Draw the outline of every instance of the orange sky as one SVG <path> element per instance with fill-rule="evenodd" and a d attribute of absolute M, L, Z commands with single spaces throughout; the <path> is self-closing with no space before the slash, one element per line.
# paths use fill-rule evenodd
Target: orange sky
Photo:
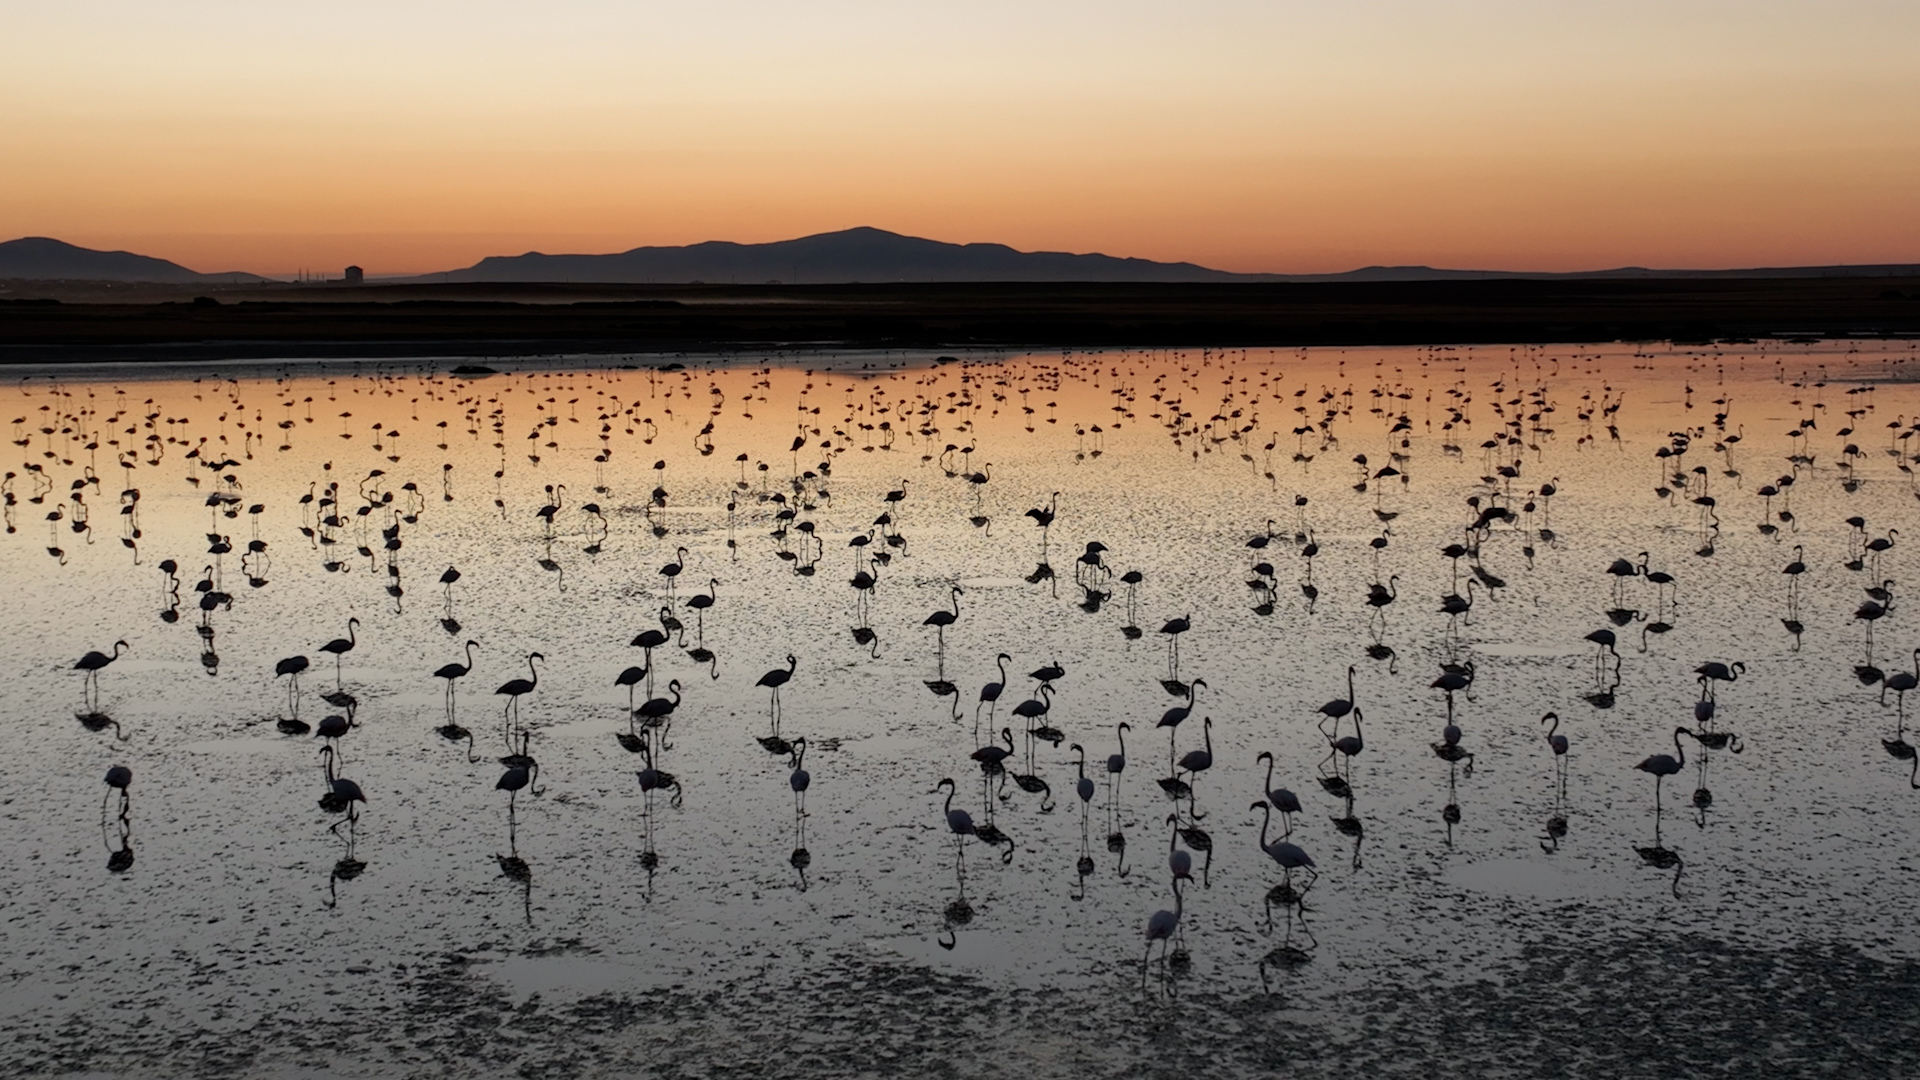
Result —
<path fill-rule="evenodd" d="M 1920 4 L 1909 2 L 1471 2 L 1129 2 L 501 3 L 153 3 L 68 1 L 0 8 L 0 238 L 37 234 L 168 257 L 199 270 L 421 272 L 525 250 L 601 251 L 712 239 L 762 241 L 863 224 L 946 240 L 1187 260 L 1228 269 L 1314 272 L 1383 262 L 1553 270 L 1636 264 L 1699 267 L 1920 260 Z"/>

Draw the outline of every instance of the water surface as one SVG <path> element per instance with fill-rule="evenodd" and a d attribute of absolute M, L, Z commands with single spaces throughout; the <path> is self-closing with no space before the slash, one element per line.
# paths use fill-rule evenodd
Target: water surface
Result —
<path fill-rule="evenodd" d="M 1906 596 L 1920 404 L 1907 342 L 1815 345 L 1130 352 L 937 357 L 895 354 L 683 359 L 677 369 L 578 357 L 463 378 L 447 362 L 70 369 L 32 374 L 0 393 L 16 442 L 1 576 L 14 601 L 0 806 L 12 854 L 0 876 L 9 1072 L 356 1076 L 641 1073 L 1187 1074 L 1207 1060 L 1239 1073 L 1685 1071 L 1751 1063 L 1798 1071 L 1913 1058 L 1918 790 L 1891 679 L 1914 664 Z M 622 673 L 665 606 L 679 622 L 634 698 L 681 696 L 654 762 L 679 784 L 647 795 Z M 1290 834 L 1319 872 L 1289 874 L 1261 849 L 1266 752 L 1303 805 Z M 281 726 L 345 713 L 326 693 L 355 701 L 335 762 L 366 800 L 329 813 L 320 739 Z M 1320 704 L 1344 696 L 1353 665 L 1364 748 L 1331 760 Z M 1149 915 L 1175 904 L 1169 845 L 1193 858 L 1172 956 L 1143 939 Z M 1013 714 L 1052 663 L 1051 743 Z M 942 778 L 959 806 L 1009 839 L 955 847 Z M 460 661 L 477 642 L 451 718 L 474 738 L 452 743 L 441 665 Z M 523 732 L 538 777 L 512 796 L 496 787 Z M 514 725 L 493 688 L 527 675 L 530 652 L 545 657 Z M 810 787 L 797 820 L 791 756 L 762 742 L 805 738 Z M 1170 758 L 1211 746 L 1212 764 L 1169 799 Z M 125 640 L 90 700 L 75 660 Z M 1472 675 L 1452 705 L 1459 750 L 1447 751 L 1443 664 Z M 776 730 L 760 678 L 795 657 Z M 1660 788 L 1635 763 L 1680 748 L 1687 763 Z M 1008 685 L 990 713 L 975 704 L 1005 651 Z M 1012 742 L 1005 777 L 983 774 L 975 750 Z M 1199 679 L 1192 715 L 1170 733 L 1155 724 Z M 1738 679 L 1702 688 L 1696 667 L 1740 662 Z M 1096 792 L 1083 809 L 1072 742 L 1083 745 Z M 1562 786 L 1542 715 L 1570 740 Z M 1870 625 L 1855 614 L 1882 583 L 1893 599 Z M 124 806 L 102 779 L 113 764 L 133 770 Z M 292 703 L 278 661 L 309 658 Z M 886 552 L 869 600 L 848 582 Z M 1126 771 L 1107 783 L 1124 720 Z M 1586 638 L 1611 629 L 1617 659 Z"/>

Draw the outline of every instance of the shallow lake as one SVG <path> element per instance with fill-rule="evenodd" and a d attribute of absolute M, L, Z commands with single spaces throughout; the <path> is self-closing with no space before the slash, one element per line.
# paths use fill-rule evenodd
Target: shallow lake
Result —
<path fill-rule="evenodd" d="M 1920 792 L 1903 716 L 1920 645 L 1907 594 L 1919 538 L 1920 387 L 1912 342 L 1575 347 L 576 358 L 455 375 L 459 361 L 24 370 L 0 394 L 16 450 L 7 480 L 0 778 L 0 1000 L 6 1073 L 231 1076 L 903 1074 L 930 1075 L 1446 1074 L 1915 1068 L 1920 1017 Z M 1180 914 L 1164 941 L 1146 931 L 1159 910 Z"/>

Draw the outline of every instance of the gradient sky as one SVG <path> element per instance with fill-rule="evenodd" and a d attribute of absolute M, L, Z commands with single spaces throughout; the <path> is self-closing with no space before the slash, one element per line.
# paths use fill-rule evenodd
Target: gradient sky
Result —
<path fill-rule="evenodd" d="M 1122 1 L 555 2 L 3 0 L 0 20 L 0 237 L 39 235 L 169 257 L 199 270 L 425 272 L 519 251 L 604 251 L 714 239 L 764 241 L 863 224 L 946 240 L 1189 260 L 1228 269 L 1315 272 L 1383 262 L 1546 270 L 1636 265 L 1705 267 L 1920 260 L 1920 4 L 1912 0 L 1583 0 L 1229 0 L 1147 4 Z"/>

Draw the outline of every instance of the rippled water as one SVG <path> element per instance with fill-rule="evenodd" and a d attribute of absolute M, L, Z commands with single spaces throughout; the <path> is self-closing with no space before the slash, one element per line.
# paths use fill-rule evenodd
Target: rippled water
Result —
<path fill-rule="evenodd" d="M 36 371 L 1 392 L 16 441 L 3 571 L 13 610 L 0 807 L 12 854 L 0 876 L 7 1072 L 354 1076 L 627 1073 L 1188 1074 L 1210 1062 L 1232 1073 L 1716 1072 L 1744 1065 L 1855 1073 L 1916 1064 L 1915 765 L 1886 679 L 1912 666 L 1907 600 L 1920 404 L 1907 342 L 1674 349 L 1480 349 L 683 358 L 679 369 L 578 358 L 463 378 L 446 363 Z M 652 694 L 682 693 L 656 762 L 680 787 L 644 795 L 622 673 L 667 603 L 686 631 L 653 651 Z M 319 738 L 286 734 L 291 656 L 309 657 L 294 704 L 309 725 L 356 702 L 337 762 L 366 801 L 331 813 Z M 1290 835 L 1319 870 L 1289 875 L 1260 849 L 1266 751 L 1304 806 Z M 519 709 L 538 777 L 513 796 L 495 787 L 511 749 L 497 686 L 527 674 L 530 651 L 546 658 Z M 1193 855 L 1175 955 L 1142 961 L 1148 915 L 1174 905 L 1169 842 Z M 1329 755 L 1319 705 L 1343 696 L 1352 664 L 1365 743 L 1349 765 Z M 1169 733 L 1155 722 L 1204 680 L 1172 751 L 1212 750 L 1188 798 L 1169 799 Z M 777 737 L 808 742 L 802 821 L 759 679 L 792 656 Z M 965 839 L 962 877 L 941 781 L 1007 844 Z M 1053 663 L 1052 744 L 1011 714 Z M 478 643 L 454 707 L 473 744 L 449 742 L 441 668 Z M 1635 763 L 1675 749 L 1676 725 L 1706 732 L 1660 789 Z M 1472 675 L 1453 703 L 1459 753 L 1445 752 L 1443 663 Z M 125 640 L 90 701 L 74 660 Z M 1697 666 L 1742 663 L 1702 719 Z M 1015 751 L 1001 779 L 969 757 L 1006 728 Z M 975 704 L 1002 651 L 1013 658 L 991 720 Z M 891 555 L 864 607 L 848 581 L 878 551 Z M 1871 631 L 1855 612 L 1882 581 L 1894 597 Z M 1084 745 L 1096 791 L 1083 812 L 1071 742 Z M 1674 585 L 1606 573 L 1641 554 Z M 1570 740 L 1561 795 L 1544 712 Z M 1126 721 L 1126 769 L 1111 791 L 1105 766 Z M 102 779 L 113 764 L 133 770 L 124 806 Z M 359 620 L 336 682 L 328 643 Z M 1186 616 L 1176 669 L 1162 625 Z M 952 626 L 923 625 L 962 588 Z M 1618 639 L 1598 668 L 1590 631 Z"/>

